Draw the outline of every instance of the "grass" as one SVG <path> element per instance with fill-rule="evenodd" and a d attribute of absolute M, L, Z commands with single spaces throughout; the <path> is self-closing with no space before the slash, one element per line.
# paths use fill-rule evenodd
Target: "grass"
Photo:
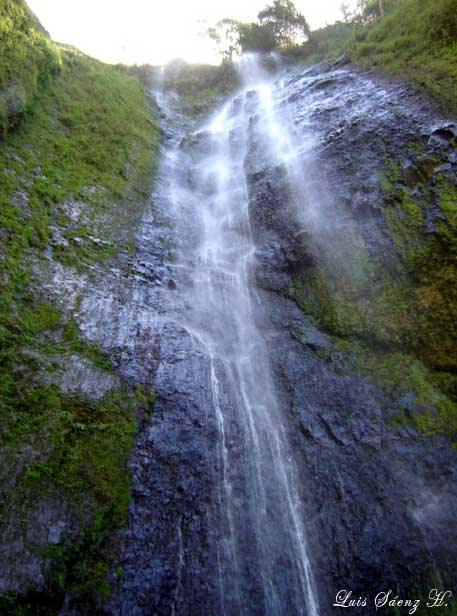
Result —
<path fill-rule="evenodd" d="M 356 31 L 354 41 L 347 47 L 350 58 L 363 66 L 370 67 L 390 77 L 408 80 L 410 84 L 430 97 L 445 111 L 453 114 L 457 113 L 457 0 L 399 0 L 383 18 Z"/>
<path fill-rule="evenodd" d="M 54 369 L 60 358 L 76 353 L 90 361 L 94 369 L 112 371 L 111 364 L 98 347 L 81 340 L 77 323 L 46 298 L 41 297 L 32 274 L 32 265 L 42 260 L 45 249 L 61 262 L 81 270 L 97 264 L 100 268 L 121 250 L 131 252 L 134 219 L 130 215 L 130 203 L 144 203 L 148 197 L 161 133 L 153 114 L 154 106 L 137 77 L 120 68 L 103 64 L 71 48 L 54 45 L 22 1 L 1 0 L 0 7 L 0 33 L 3 51 L 0 60 L 0 119 L 2 140 L 0 150 L 0 443 L 11 450 L 30 443 L 38 455 L 23 471 L 13 492 L 7 495 L 7 506 L 19 520 L 29 505 L 50 495 L 73 503 L 81 518 L 81 532 L 74 542 L 58 544 L 47 555 L 51 562 L 44 594 L 7 595 L 0 599 L 0 612 L 18 614 L 57 613 L 64 591 L 84 594 L 107 592 L 105 576 L 111 557 L 106 547 L 116 528 L 125 524 L 129 499 L 129 475 L 126 465 L 139 417 L 153 408 L 153 393 L 145 385 L 135 392 L 125 384 L 96 403 L 81 395 L 68 395 L 42 380 L 43 371 Z M 20 93 L 24 100 L 12 115 L 5 93 Z M 77 203 L 83 203 L 84 219 L 73 214 Z M 53 234 L 58 227 L 65 241 L 56 241 Z M 133 227 L 119 234 L 120 227 Z"/>
<path fill-rule="evenodd" d="M 184 113 L 194 118 L 207 115 L 220 103 L 221 99 L 232 93 L 239 83 L 234 66 L 230 63 L 223 63 L 219 66 L 203 65 L 191 65 L 181 61 L 176 61 L 169 64 L 166 68 L 164 86 L 180 94 L 180 107 Z"/>
<path fill-rule="evenodd" d="M 0 36 L 2 51 L 0 58 L 0 138 L 3 137 L 17 125 L 22 117 L 31 107 L 39 91 L 60 69 L 60 55 L 56 46 L 49 38 L 37 20 L 22 0 L 2 0 L 0 4 Z"/>

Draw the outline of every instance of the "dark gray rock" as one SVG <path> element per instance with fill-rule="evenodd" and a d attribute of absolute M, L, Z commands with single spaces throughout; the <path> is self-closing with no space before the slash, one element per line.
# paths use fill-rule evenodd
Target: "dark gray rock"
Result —
<path fill-rule="evenodd" d="M 409 426 L 392 427 L 400 412 L 421 413 L 413 394 L 393 399 L 367 379 L 342 369 L 351 359 L 334 348 L 330 337 L 317 329 L 286 295 L 297 267 L 310 272 L 355 224 L 371 254 L 390 265 L 394 248 L 374 208 L 382 196 L 377 173 L 388 153 L 397 160 L 410 184 L 418 186 L 420 162 L 400 152 L 405 141 L 419 138 L 429 157 L 438 149 L 449 153 L 454 133 L 452 127 L 426 111 L 404 86 L 381 84 L 347 68 L 345 58 L 335 66 L 323 65 L 285 75 L 274 104 L 291 117 L 297 154 L 303 164 L 305 191 L 300 193 L 286 166 L 269 161 L 261 134 L 257 91 L 234 99 L 228 118 L 244 107 L 247 115 L 248 146 L 245 159 L 249 205 L 249 230 L 236 220 L 230 224 L 240 236 L 251 232 L 256 246 L 250 274 L 253 319 L 268 349 L 271 374 L 285 421 L 286 435 L 299 471 L 297 488 L 303 505 L 303 516 L 322 615 L 331 614 L 336 593 L 342 588 L 367 597 L 392 588 L 401 593 L 428 591 L 427 584 L 438 576 L 447 589 L 455 591 L 457 528 L 457 453 L 443 436 L 422 437 Z M 81 292 L 83 296 L 77 315 L 86 340 L 99 343 L 121 375 L 133 384 L 152 383 L 156 394 L 155 412 L 143 424 L 131 457 L 132 497 L 128 529 L 123 533 L 120 564 L 124 573 L 106 612 L 123 615 L 266 614 L 256 567 L 259 552 L 248 526 L 252 507 L 244 472 L 250 460 L 236 402 L 241 393 L 234 388 L 227 368 L 201 332 L 214 326 L 229 348 L 230 323 L 214 323 L 203 310 L 199 332 L 189 318 L 193 307 L 185 291 L 192 287 L 201 222 L 194 192 L 200 159 L 210 148 L 206 131 L 186 137 L 176 128 L 177 116 L 167 129 L 179 161 L 165 154 L 154 197 L 154 212 L 145 215 L 136 238 L 136 255 L 127 274 L 125 263 L 92 281 L 56 266 L 50 285 L 70 305 Z M 230 535 L 228 520 L 218 505 L 221 494 L 220 430 L 214 406 L 214 373 L 218 376 L 228 437 L 226 446 L 236 480 L 232 503 L 241 546 L 241 604 L 230 581 L 219 579 L 219 548 Z M 288 577 L 292 569 L 287 554 L 275 564 L 275 581 L 286 597 L 292 586 Z M 165 186 L 171 172 L 179 178 L 181 190 L 171 199 Z M 59 539 L 60 516 L 50 519 L 50 542 Z M 168 243 L 181 254 L 176 264 L 166 252 Z M 229 146 L 235 151 L 243 140 L 235 130 Z M 291 599 L 281 607 L 287 615 L 297 613 Z M 79 613 L 68 597 L 64 613 Z M 230 293 L 228 281 L 220 274 L 220 288 Z M 205 197 L 215 190 L 210 173 Z M 221 585 L 226 601 L 224 613 L 221 601 Z M 372 603 L 362 613 L 375 614 Z M 425 226 L 433 233 L 433 216 Z M 449 156 L 452 172 L 457 162 Z"/>
<path fill-rule="evenodd" d="M 457 527 L 452 515 L 457 505 L 457 455 L 443 436 L 423 438 L 408 426 L 393 428 L 389 423 L 402 411 L 412 414 L 422 412 L 412 393 L 394 401 L 364 377 L 345 374 L 341 367 L 350 360 L 343 354 L 333 351 L 331 339 L 311 324 L 293 302 L 285 297 L 296 268 L 312 271 L 337 239 L 350 230 L 354 218 L 370 252 L 389 264 L 393 247 L 374 209 L 381 196 L 377 172 L 388 150 L 395 157 L 403 142 L 418 135 L 426 146 L 434 121 L 403 86 L 384 86 L 341 67 L 322 75 L 325 66 L 289 75 L 277 104 L 293 118 L 299 139 L 311 145 L 311 156 L 318 160 L 317 167 L 305 162 L 310 153 L 303 149 L 303 165 L 307 170 L 305 204 L 294 190 L 294 182 L 285 166 L 269 164 L 260 132 L 257 92 L 246 93 L 245 106 L 248 116 L 248 149 L 245 160 L 250 220 L 256 251 L 251 267 L 253 311 L 257 327 L 267 344 L 274 382 L 287 424 L 287 435 L 300 472 L 300 490 L 312 563 L 316 576 L 321 614 L 330 614 L 336 593 L 342 588 L 372 599 L 376 593 L 393 588 L 400 593 L 422 592 L 438 570 L 445 587 L 455 591 Z M 170 614 L 221 613 L 217 576 L 217 543 L 225 526 L 215 504 L 218 498 L 217 429 L 212 403 L 208 349 L 191 331 L 177 325 L 170 316 L 187 310 L 180 290 L 190 283 L 184 268 L 173 275 L 173 282 L 159 311 L 168 316 L 154 356 L 154 385 L 157 396 L 156 410 L 139 437 L 132 459 L 133 500 L 122 560 L 125 576 L 119 595 L 112 604 L 112 614 Z M 194 209 L 180 209 L 176 233 L 192 255 L 192 238 L 198 237 Z M 131 379 L 139 378 L 149 351 L 136 346 L 118 362 Z M 264 614 L 252 567 L 245 577 L 246 614 Z M 185 141 L 182 148 L 194 163 L 209 149 L 204 133 Z M 401 159 L 406 181 L 415 186 L 424 180 L 421 162 Z M 227 445 L 233 460 L 245 461 L 240 431 Z M 229 399 L 237 394 L 228 390 L 223 413 L 236 435 L 236 415 Z M 435 134 L 426 157 L 436 148 L 447 148 L 449 132 Z M 317 223 L 304 225 L 300 207 L 308 213 L 318 203 Z M 246 539 L 243 544 L 245 562 L 255 562 L 255 549 Z M 240 516 L 247 495 L 240 492 Z M 230 607 L 233 597 L 229 598 L 226 614 L 239 613 Z M 334 186 L 332 198 L 327 195 L 325 184 Z M 236 149 L 240 136 L 232 134 L 232 145 Z M 334 208 L 339 201 L 352 213 Z M 363 614 L 376 613 L 371 602 Z M 157 311 L 159 297 L 149 297 Z"/>

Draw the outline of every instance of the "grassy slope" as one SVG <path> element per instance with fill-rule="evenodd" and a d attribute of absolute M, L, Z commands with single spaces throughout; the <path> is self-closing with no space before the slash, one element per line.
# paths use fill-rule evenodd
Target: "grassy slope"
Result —
<path fill-rule="evenodd" d="M 232 93 L 240 83 L 232 63 L 222 63 L 218 66 L 206 65 L 193 65 L 177 60 L 167 66 L 164 86 L 180 94 L 180 107 L 183 113 L 195 118 L 208 115 L 221 101 L 225 97 Z"/>
<path fill-rule="evenodd" d="M 433 98 L 444 110 L 453 114 L 457 114 L 457 0 L 400 0 L 384 18 L 356 33 L 355 40 L 348 48 L 350 57 L 364 66 L 372 67 L 391 77 L 405 78 L 414 86 Z"/>
<path fill-rule="evenodd" d="M 0 135 L 4 135 L 18 123 L 21 117 L 31 106 L 40 88 L 59 70 L 60 60 L 58 51 L 41 26 L 23 1 L 0 0 L 0 39 L 1 43 L 0 66 Z"/>
<path fill-rule="evenodd" d="M 98 369 L 111 370 L 100 350 L 79 340 L 77 325 L 66 318 L 44 298 L 37 298 L 31 279 L 31 264 L 42 256 L 51 239 L 49 225 L 59 217 L 57 204 L 70 200 L 85 200 L 93 220 L 99 215 L 116 220 L 116 209 L 123 208 L 126 199 L 142 200 L 147 196 L 157 153 L 159 130 L 146 95 L 138 79 L 115 67 L 107 66 L 70 48 L 56 47 L 47 37 L 22 1 L 0 0 L 1 51 L 0 82 L 5 90 L 13 81 L 25 95 L 21 113 L 11 117 L 3 113 L 5 137 L 0 147 L 0 439 L 9 452 L 28 443 L 42 453 L 26 468 L 2 506 L 19 508 L 47 494 L 69 499 L 86 511 L 85 527 L 78 540 L 70 546 L 56 545 L 51 555 L 55 564 L 49 579 L 49 597 L 72 589 L 83 590 L 95 586 L 102 590 L 106 565 L 103 553 L 103 539 L 125 520 L 129 497 L 129 480 L 126 463 L 135 432 L 135 412 L 149 409 L 153 398 L 142 388 L 133 393 L 126 386 L 97 403 L 75 396 L 64 396 L 55 386 L 41 384 L 37 376 L 41 370 L 52 370 L 55 359 L 75 352 L 91 361 Z M 90 224 L 68 232 L 66 245 L 54 247 L 54 258 L 81 269 L 95 261 L 102 264 L 124 246 L 108 243 L 72 242 L 72 236 L 89 237 L 93 230 Z M 0 603 L 1 613 L 16 613 L 22 601 L 13 596 Z M 33 603 L 31 613 L 38 609 Z"/>
<path fill-rule="evenodd" d="M 373 68 L 389 77 L 408 81 L 412 86 L 431 98 L 446 112 L 453 114 L 457 113 L 457 0 L 393 0 L 385 16 L 363 25 L 356 21 L 351 23 L 340 22 L 312 32 L 310 39 L 301 46 L 280 51 L 286 60 L 303 61 L 309 64 L 347 53 L 350 59 L 367 68 Z"/>

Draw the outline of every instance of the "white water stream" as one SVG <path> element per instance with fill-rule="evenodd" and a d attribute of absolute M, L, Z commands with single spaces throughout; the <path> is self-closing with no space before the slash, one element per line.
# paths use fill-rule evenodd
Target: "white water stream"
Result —
<path fill-rule="evenodd" d="M 254 56 L 242 59 L 240 68 L 246 87 L 213 116 L 207 127 L 197 136 L 201 142 L 199 155 L 193 166 L 191 185 L 183 191 L 181 173 L 171 180 L 170 193 L 176 207 L 194 208 L 193 216 L 199 219 L 200 235 L 197 252 L 193 260 L 186 327 L 209 356 L 213 406 L 219 431 L 218 507 L 222 521 L 217 543 L 221 608 L 227 614 L 307 615 L 317 616 L 319 610 L 306 539 L 305 515 L 298 490 L 298 473 L 286 437 L 285 423 L 272 380 L 265 345 L 254 323 L 255 291 L 250 283 L 250 272 L 256 249 L 250 227 L 246 161 L 250 123 L 255 115 L 260 121 L 258 130 L 266 166 L 285 165 L 298 195 L 303 194 L 301 174 L 291 136 L 278 114 L 275 99 L 275 86 L 264 73 Z M 188 253 L 181 255 L 177 265 L 189 263 Z"/>

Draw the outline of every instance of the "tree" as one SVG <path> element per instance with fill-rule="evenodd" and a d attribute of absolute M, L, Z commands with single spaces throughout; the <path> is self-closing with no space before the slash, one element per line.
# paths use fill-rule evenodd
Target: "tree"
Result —
<path fill-rule="evenodd" d="M 214 26 L 207 29 L 207 35 L 215 42 L 218 52 L 222 57 L 223 61 L 231 61 L 234 55 L 240 51 L 240 22 L 229 18 L 225 18 L 216 23 Z"/>
<path fill-rule="evenodd" d="M 297 43 L 299 39 L 308 38 L 310 31 L 309 27 L 304 16 L 300 14 L 291 0 L 274 0 L 273 4 L 268 6 L 258 13 L 258 18 L 260 25 L 264 26 L 269 25 L 276 38 L 277 46 L 289 46 Z"/>
<path fill-rule="evenodd" d="M 349 23 L 351 16 L 351 14 L 348 2 L 342 2 L 342 3 L 339 8 L 343 15 L 343 18 L 345 23 Z"/>
<path fill-rule="evenodd" d="M 242 51 L 255 51 L 267 53 L 275 49 L 277 43 L 275 34 L 269 24 L 262 25 L 255 23 L 251 23 L 249 24 L 240 24 L 239 35 L 239 40 Z"/>
<path fill-rule="evenodd" d="M 363 18 L 368 19 L 379 17 L 383 17 L 385 12 L 386 4 L 386 0 L 358 0 L 358 7 Z"/>

